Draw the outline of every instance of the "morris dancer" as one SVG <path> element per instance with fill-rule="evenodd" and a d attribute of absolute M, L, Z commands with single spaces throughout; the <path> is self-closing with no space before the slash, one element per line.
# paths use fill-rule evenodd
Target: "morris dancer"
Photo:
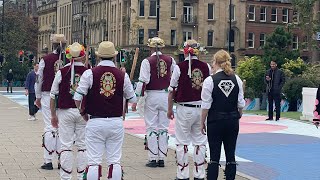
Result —
<path fill-rule="evenodd" d="M 57 72 L 50 93 L 51 98 L 50 105 L 52 118 L 51 123 L 54 128 L 59 128 L 59 135 L 61 143 L 61 150 L 60 157 L 61 165 L 60 174 L 61 180 L 72 180 L 73 158 L 72 148 L 74 141 L 77 148 L 77 179 L 82 180 L 87 163 L 85 142 L 85 131 L 86 121 L 84 121 L 77 108 L 73 99 L 73 96 L 80 78 L 83 73 L 87 69 L 82 62 L 85 58 L 85 48 L 78 43 L 74 43 L 66 49 L 66 58 L 71 59 L 71 63 L 68 64 L 63 68 Z M 58 109 L 56 112 L 56 106 Z"/>
<path fill-rule="evenodd" d="M 85 71 L 81 77 L 79 84 L 74 97 L 76 104 L 79 109 L 81 114 L 87 122 L 85 138 L 88 160 L 88 166 L 86 170 L 86 180 L 96 180 L 100 179 L 101 175 L 102 166 L 101 166 L 103 155 L 106 154 L 106 159 L 108 166 L 108 179 L 115 180 L 120 180 L 122 177 L 122 169 L 120 163 L 122 152 L 122 147 L 124 135 L 124 131 L 122 119 L 123 107 L 123 97 L 133 103 L 136 103 L 136 97 L 128 75 L 117 68 L 116 67 L 113 61 L 114 57 L 118 54 L 112 42 L 106 41 L 100 43 L 96 54 L 101 60 L 97 67 Z M 84 110 L 81 107 L 81 102 L 84 95 L 87 95 Z M 88 113 L 90 115 L 90 119 L 88 122 Z"/>
<path fill-rule="evenodd" d="M 165 167 L 164 159 L 167 155 L 168 143 L 168 134 L 169 120 L 166 115 L 168 107 L 167 99 L 168 95 L 167 88 L 169 87 L 171 74 L 176 64 L 174 59 L 167 55 L 162 54 L 159 49 L 165 47 L 164 41 L 157 37 L 148 40 L 148 45 L 152 54 L 151 56 L 147 58 L 142 61 L 140 71 L 139 82 L 136 89 L 136 94 L 143 97 L 146 89 L 147 95 L 145 101 L 144 118 L 146 126 L 146 140 L 145 144 L 148 151 L 149 162 L 145 165 L 148 167 Z"/>
<path fill-rule="evenodd" d="M 51 53 L 45 56 L 41 60 L 39 64 L 39 69 L 37 74 L 38 78 L 35 86 L 36 99 L 35 103 L 37 107 L 41 108 L 41 112 L 42 112 L 45 125 L 43 137 L 44 157 L 44 163 L 41 167 L 42 169 L 51 170 L 53 169 L 52 162 L 53 156 L 55 152 L 59 153 L 60 144 L 59 137 L 57 132 L 57 128 L 54 128 L 51 124 L 50 99 L 50 94 L 51 86 L 53 82 L 55 76 L 55 72 L 59 70 L 59 69 L 63 67 L 63 61 L 60 59 L 64 56 L 62 55 L 66 42 L 67 42 L 63 34 L 52 34 L 51 39 L 52 45 L 55 50 Z M 58 167 L 59 169 L 59 162 Z"/>
<path fill-rule="evenodd" d="M 177 180 L 185 180 L 189 179 L 188 147 L 189 145 L 191 141 L 194 147 L 193 159 L 195 166 L 193 172 L 193 176 L 195 180 L 204 180 L 205 176 L 205 160 L 207 139 L 205 135 L 201 134 L 200 124 L 201 106 L 201 93 L 203 80 L 210 75 L 211 68 L 207 63 L 203 62 L 198 59 L 200 45 L 194 40 L 189 40 L 184 43 L 184 51 L 185 61 L 178 63 L 174 70 L 170 84 L 170 92 L 168 98 L 168 111 L 167 116 L 172 119 L 174 118 L 173 107 L 173 101 L 177 102 L 177 115 L 175 125 L 176 146 L 177 170 Z"/>

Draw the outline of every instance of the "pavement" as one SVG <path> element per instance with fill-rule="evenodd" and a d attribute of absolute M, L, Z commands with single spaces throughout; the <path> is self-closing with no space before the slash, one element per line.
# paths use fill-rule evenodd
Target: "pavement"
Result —
<path fill-rule="evenodd" d="M 13 93 L 6 93 L 4 88 L 0 86 L 0 112 L 1 116 L 0 121 L 0 179 L 21 180 L 55 180 L 59 179 L 59 170 L 57 170 L 57 163 L 54 161 L 54 170 L 51 171 L 39 169 L 43 162 L 43 150 L 41 146 L 43 130 L 43 123 L 41 113 L 37 114 L 38 121 L 28 121 L 27 97 L 23 95 L 23 88 L 15 88 Z M 175 154 L 173 149 L 169 150 L 165 168 L 148 168 L 144 166 L 147 160 L 147 151 L 144 150 L 143 139 L 138 135 L 132 132 L 132 128 L 126 126 L 126 131 L 123 148 L 122 163 L 124 170 L 124 180 L 170 180 L 175 178 L 176 174 L 176 167 Z M 105 167 L 103 170 L 103 177 L 100 179 L 106 179 L 107 171 Z M 237 175 L 236 180 L 243 180 L 248 179 Z M 220 172 L 219 179 L 223 179 L 223 172 L 221 168 Z M 191 168 L 194 166 L 190 163 Z"/>

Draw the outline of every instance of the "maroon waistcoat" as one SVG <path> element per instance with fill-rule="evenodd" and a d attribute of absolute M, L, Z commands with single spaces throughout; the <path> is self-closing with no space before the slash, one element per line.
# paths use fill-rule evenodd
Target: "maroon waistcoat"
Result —
<path fill-rule="evenodd" d="M 43 56 L 44 63 L 45 61 L 45 66 L 43 72 L 43 79 L 42 90 L 43 92 L 48 91 L 52 90 L 51 89 L 52 84 L 55 76 L 55 72 L 54 67 L 55 63 L 59 58 L 59 54 L 57 54 L 51 53 L 44 57 Z"/>
<path fill-rule="evenodd" d="M 178 102 L 186 102 L 197 101 L 201 100 L 201 93 L 203 81 L 209 76 L 209 69 L 207 63 L 203 62 L 199 60 L 192 60 L 191 73 L 192 71 L 192 78 L 189 78 L 188 73 L 188 71 L 189 61 L 187 60 L 183 61 L 178 64 L 181 73 L 178 82 L 178 86 L 177 91 L 175 95 L 175 101 Z"/>
<path fill-rule="evenodd" d="M 73 99 L 73 95 L 70 92 L 71 74 L 71 66 L 67 66 L 61 69 L 60 68 L 62 80 L 59 86 L 59 87 L 58 108 L 62 109 L 75 108 L 77 108 Z M 76 66 L 75 64 L 75 90 L 77 86 L 81 76 L 86 69 L 87 71 L 87 68 L 83 66 Z"/>
<path fill-rule="evenodd" d="M 123 108 L 123 90 L 125 73 L 118 69 L 114 67 L 106 66 L 100 66 L 92 68 L 93 78 L 93 83 L 92 87 L 88 92 L 86 102 L 86 112 L 91 115 L 95 116 L 106 117 L 118 117 L 122 116 Z"/>
<path fill-rule="evenodd" d="M 159 55 L 159 71 L 160 69 L 159 75 L 159 79 L 158 77 L 157 60 L 157 56 L 155 55 L 150 57 L 146 59 L 149 61 L 150 67 L 150 74 L 151 74 L 150 78 L 150 82 L 146 85 L 146 89 L 149 90 L 160 90 L 168 88 L 170 84 L 171 71 L 172 59 L 170 56 L 164 55 Z"/>

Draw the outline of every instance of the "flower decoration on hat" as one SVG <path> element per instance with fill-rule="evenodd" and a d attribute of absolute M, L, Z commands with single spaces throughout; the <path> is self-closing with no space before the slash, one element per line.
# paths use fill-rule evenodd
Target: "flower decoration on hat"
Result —
<path fill-rule="evenodd" d="M 183 45 L 183 50 L 184 54 L 188 54 L 197 56 L 201 53 L 203 53 L 207 54 L 207 52 L 205 48 L 200 45 L 200 43 L 198 43 L 194 40 L 190 40 L 186 41 Z"/>
<path fill-rule="evenodd" d="M 66 58 L 70 60 L 70 59 L 74 58 L 81 57 L 85 56 L 85 49 L 83 45 L 77 44 L 78 47 L 74 49 L 70 49 L 72 48 L 71 46 L 73 45 L 70 45 L 67 47 L 65 53 L 66 51 Z"/>

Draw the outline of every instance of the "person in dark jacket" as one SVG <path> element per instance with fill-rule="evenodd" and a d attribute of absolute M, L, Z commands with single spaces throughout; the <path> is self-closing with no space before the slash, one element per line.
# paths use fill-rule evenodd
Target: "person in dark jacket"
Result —
<path fill-rule="evenodd" d="M 35 90 L 34 86 L 36 81 L 36 73 L 38 69 L 38 64 L 35 64 L 34 67 L 34 69 L 28 73 L 26 80 L 25 87 L 25 95 L 28 96 L 29 112 L 30 117 L 29 118 L 28 120 L 32 121 L 36 120 L 35 114 L 37 113 L 38 109 L 38 107 L 34 105 L 34 101 L 36 100 L 35 94 Z"/>
<path fill-rule="evenodd" d="M 275 102 L 276 116 L 276 120 L 277 122 L 280 118 L 280 110 L 281 92 L 282 88 L 285 83 L 285 76 L 283 72 L 279 69 L 278 70 L 276 61 L 272 60 L 270 63 L 270 67 L 272 67 L 268 70 L 267 70 L 265 78 L 265 82 L 267 86 L 268 104 L 269 102 L 268 109 L 268 116 L 269 116 L 267 120 L 273 120 L 273 102 Z"/>
<path fill-rule="evenodd" d="M 13 77 L 12 69 L 10 69 L 9 72 L 6 77 L 7 81 L 7 93 L 9 93 L 9 88 L 10 86 L 10 91 L 12 94 L 12 86 L 14 75 Z"/>

